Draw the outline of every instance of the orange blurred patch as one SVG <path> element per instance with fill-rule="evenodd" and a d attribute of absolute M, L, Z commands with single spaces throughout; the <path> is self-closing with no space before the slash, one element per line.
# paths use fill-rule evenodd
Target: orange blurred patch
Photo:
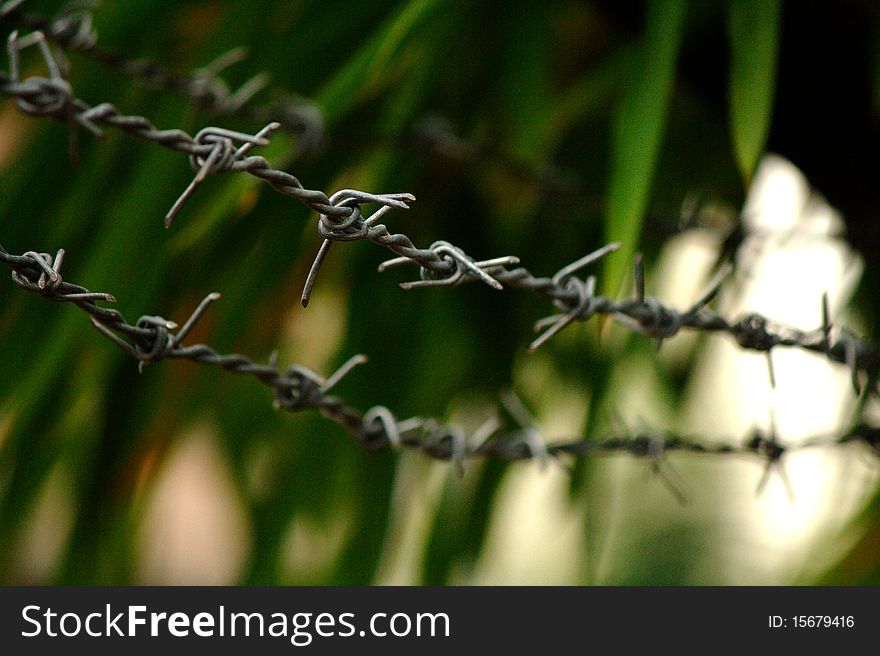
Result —
<path fill-rule="evenodd" d="M 4 167 L 14 156 L 32 128 L 33 123 L 11 103 L 0 108 L 0 168 Z"/>

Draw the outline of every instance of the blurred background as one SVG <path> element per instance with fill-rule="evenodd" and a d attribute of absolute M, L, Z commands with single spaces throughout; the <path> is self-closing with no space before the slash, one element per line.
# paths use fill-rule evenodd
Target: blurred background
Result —
<path fill-rule="evenodd" d="M 535 275 L 548 275 L 613 239 L 624 246 L 594 268 L 604 294 L 632 295 L 632 256 L 645 253 L 648 293 L 682 309 L 696 298 L 723 257 L 737 262 L 716 303 L 724 317 L 755 311 L 803 331 L 821 327 L 821 296 L 828 292 L 834 322 L 878 341 L 878 111 L 880 107 L 880 7 L 869 0 L 832 3 L 741 0 L 507 3 L 376 0 L 349 2 L 147 0 L 89 6 L 29 0 L 0 6 L 2 36 L 55 17 L 99 39 L 59 56 L 77 97 L 194 133 L 209 124 L 253 133 L 265 125 L 245 110 L 219 115 L 165 86 L 141 63 L 121 72 L 120 59 L 152 61 L 177 76 L 198 72 L 205 84 L 257 91 L 244 106 L 282 108 L 289 120 L 260 153 L 313 189 L 413 193 L 412 210 L 388 214 L 384 222 L 424 247 L 444 238 L 479 259 L 515 253 Z M 880 584 L 880 458 L 862 443 L 789 453 L 759 489 L 765 463 L 750 457 L 668 454 L 657 473 L 648 461 L 623 454 L 571 464 L 471 462 L 464 475 L 417 452 L 368 452 L 319 414 L 274 411 L 271 392 L 253 380 L 180 360 L 144 368 L 100 336 L 79 310 L 24 293 L 8 280 L 0 286 L 0 577 L 4 584 L 549 584 L 648 585 Z M 359 409 L 386 404 L 398 417 L 431 416 L 472 431 L 496 409 L 500 392 L 515 390 L 547 441 L 683 433 L 708 444 L 745 442 L 757 430 L 776 430 L 783 445 L 841 433 L 857 419 L 880 421 L 874 402 L 858 405 L 846 368 L 809 353 L 774 351 L 776 388 L 770 386 L 765 356 L 737 348 L 730 338 L 683 334 L 662 345 L 606 321 L 574 325 L 531 355 L 532 323 L 551 312 L 550 303 L 523 290 L 492 291 L 483 284 L 406 292 L 397 286 L 416 271 L 375 272 L 388 253 L 372 243 L 337 244 L 328 254 L 307 311 L 298 303 L 302 284 L 320 242 L 314 213 L 253 177 L 228 174 L 208 178 L 165 231 L 162 217 L 194 175 L 185 157 L 109 129 L 101 141 L 80 130 L 77 163 L 69 161 L 67 126 L 25 116 L 6 98 L 0 104 L 0 241 L 10 252 L 66 250 L 64 279 L 114 294 L 125 317 L 157 313 L 181 324 L 206 292 L 223 294 L 187 340 L 266 361 L 272 352 L 327 375 L 356 352 L 371 358 L 333 390 Z M 36 47 L 27 49 L 22 62 L 26 74 L 46 75 Z M 210 64 L 240 46 L 248 51 L 215 75 Z M 265 72 L 267 86 L 247 86 Z"/>

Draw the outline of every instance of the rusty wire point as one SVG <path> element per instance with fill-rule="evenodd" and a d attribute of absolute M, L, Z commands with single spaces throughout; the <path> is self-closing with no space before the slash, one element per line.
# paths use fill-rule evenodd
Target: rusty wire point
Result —
<path fill-rule="evenodd" d="M 724 282 L 733 270 L 733 265 L 729 263 L 725 263 L 716 273 L 703 291 L 685 314 L 690 315 L 694 315 L 700 312 L 716 298 L 722 287 Z"/>
<path fill-rule="evenodd" d="M 611 451 L 624 451 L 635 457 L 647 460 L 646 472 L 659 478 L 661 482 L 678 502 L 682 505 L 687 505 L 689 501 L 686 484 L 679 474 L 665 458 L 667 452 L 672 449 L 672 442 L 661 434 L 654 435 L 644 431 L 632 436 L 619 413 L 612 407 L 609 411 L 609 418 L 619 435 L 623 436 L 612 440 L 613 447 Z M 600 445 L 601 450 L 608 450 L 609 442 L 607 441 Z M 685 446 L 685 441 L 678 441 L 679 446 Z"/>
<path fill-rule="evenodd" d="M 321 382 L 320 386 L 320 390 L 325 393 L 329 392 L 335 386 L 349 373 L 356 367 L 364 364 L 368 361 L 368 357 L 363 354 L 358 354 L 351 357 L 345 362 L 329 377 Z"/>
<path fill-rule="evenodd" d="M 665 458 L 666 448 L 666 441 L 660 436 L 647 436 L 648 446 L 646 450 L 645 457 L 649 458 L 649 471 L 658 477 L 666 488 L 681 505 L 688 505 L 690 498 L 686 491 L 687 487 L 684 480 L 670 462 Z"/>
<path fill-rule="evenodd" d="M 829 299 L 826 291 L 822 296 L 822 325 L 821 329 L 825 354 L 830 357 L 833 351 L 838 347 L 843 350 L 843 361 L 850 371 L 851 384 L 857 396 L 861 398 L 863 390 L 859 374 L 862 369 L 868 369 L 860 361 L 860 349 L 865 349 L 859 340 L 851 339 L 846 329 L 837 329 L 839 336 L 836 342 L 832 336 L 834 328 L 831 318 Z"/>
<path fill-rule="evenodd" d="M 824 339 L 825 351 L 830 352 L 832 348 L 831 330 L 832 326 L 830 316 L 830 307 L 828 294 L 827 291 L 822 293 L 821 301 L 822 323 L 822 332 Z"/>
<path fill-rule="evenodd" d="M 483 422 L 472 434 L 470 440 L 470 450 L 474 453 L 479 453 L 494 435 L 499 432 L 502 427 L 501 421 L 495 412 L 490 417 Z"/>
<path fill-rule="evenodd" d="M 645 277 L 643 256 L 641 253 L 637 253 L 634 257 L 634 264 L 633 268 L 634 274 L 634 286 L 636 294 L 636 298 L 639 303 L 645 303 Z"/>
<path fill-rule="evenodd" d="M 373 425 L 377 424 L 385 435 L 391 448 L 396 449 L 400 448 L 401 444 L 400 432 L 396 421 L 390 410 L 384 406 L 375 406 L 365 413 L 362 421 L 366 431 Z"/>
<path fill-rule="evenodd" d="M 210 293 L 202 300 L 183 325 L 172 338 L 172 342 L 174 346 L 180 345 L 185 338 L 213 302 L 221 298 L 221 294 L 216 292 Z"/>

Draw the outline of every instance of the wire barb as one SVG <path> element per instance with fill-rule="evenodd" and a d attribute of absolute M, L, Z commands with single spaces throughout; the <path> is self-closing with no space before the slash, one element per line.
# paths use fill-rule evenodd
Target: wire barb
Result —
<path fill-rule="evenodd" d="M 423 265 L 420 270 L 421 280 L 400 283 L 401 288 L 407 290 L 425 287 L 451 287 L 469 280 L 479 279 L 494 289 L 499 291 L 504 288 L 490 273 L 491 271 L 518 264 L 520 259 L 511 255 L 480 261 L 475 261 L 465 254 L 463 250 L 442 239 L 433 243 L 428 249 L 449 265 L 449 272 L 435 273 Z M 379 265 L 378 270 L 381 273 L 391 268 L 417 261 L 410 257 L 400 257 L 387 260 Z"/>
<path fill-rule="evenodd" d="M 335 207 L 347 208 L 348 215 L 341 218 L 325 213 L 319 214 L 318 229 L 324 239 L 314 259 L 307 276 L 301 296 L 302 307 L 307 307 L 321 266 L 334 241 L 352 241 L 371 238 L 370 231 L 385 214 L 393 209 L 410 209 L 407 203 L 416 200 L 412 194 L 402 193 L 375 195 L 348 189 L 337 191 L 328 201 Z M 368 218 L 364 219 L 360 206 L 368 203 L 376 203 L 382 206 Z"/>
<path fill-rule="evenodd" d="M 174 203 L 165 216 L 165 228 L 170 228 L 172 222 L 184 203 L 192 196 L 198 186 L 211 174 L 232 170 L 247 154 L 254 146 L 265 146 L 270 143 L 266 137 L 281 126 L 277 123 L 270 123 L 254 136 L 221 128 L 213 127 L 204 128 L 195 135 L 194 143 L 211 146 L 209 153 L 205 156 L 194 154 L 190 156 L 190 164 L 197 173 L 195 177 Z M 242 145 L 236 148 L 234 141 L 242 141 Z"/>

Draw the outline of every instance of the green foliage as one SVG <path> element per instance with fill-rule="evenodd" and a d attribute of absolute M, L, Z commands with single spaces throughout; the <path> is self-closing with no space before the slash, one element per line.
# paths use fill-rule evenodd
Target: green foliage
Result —
<path fill-rule="evenodd" d="M 728 14 L 731 46 L 730 93 L 730 113 L 731 135 L 737 162 L 746 183 L 751 179 L 766 143 L 772 114 L 782 3 L 778 0 L 731 0 L 728 4 Z"/>
<path fill-rule="evenodd" d="M 606 292 L 613 294 L 618 292 L 633 255 L 637 249 L 665 127 L 668 107 L 675 81 L 675 71 L 686 15 L 687 3 L 683 0 L 668 2 L 657 0 L 648 3 L 642 52 L 615 115 L 611 135 L 612 142 L 608 204 L 605 220 L 607 240 L 622 242 L 622 256 L 607 260 L 604 283 Z"/>

